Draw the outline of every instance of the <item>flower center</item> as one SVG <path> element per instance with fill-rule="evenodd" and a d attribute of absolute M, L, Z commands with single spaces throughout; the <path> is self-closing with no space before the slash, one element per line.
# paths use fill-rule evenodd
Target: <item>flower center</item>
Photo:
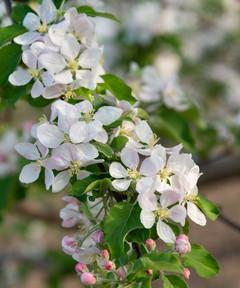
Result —
<path fill-rule="evenodd" d="M 93 112 L 88 112 L 90 113 L 85 113 L 82 115 L 82 119 L 86 122 L 88 122 L 92 121 L 93 117 Z"/>
<path fill-rule="evenodd" d="M 66 143 L 70 143 L 71 141 L 69 136 L 66 132 L 64 135 L 64 142 Z"/>
<path fill-rule="evenodd" d="M 32 77 L 37 79 L 38 78 L 40 77 L 40 71 L 36 69 L 29 69 L 29 72 Z"/>
<path fill-rule="evenodd" d="M 168 179 L 172 174 L 169 169 L 165 168 L 164 168 L 159 172 L 159 176 L 161 180 L 166 182 Z"/>
<path fill-rule="evenodd" d="M 163 220 L 169 218 L 170 214 L 170 212 L 168 208 L 159 208 L 159 209 L 155 211 L 156 216 L 157 216 L 161 219 Z"/>
<path fill-rule="evenodd" d="M 121 127 L 119 133 L 121 135 L 131 137 L 132 135 L 132 129 L 124 127 Z"/>
<path fill-rule="evenodd" d="M 72 176 L 77 174 L 80 170 L 81 166 L 81 162 L 78 160 L 74 160 L 76 161 L 72 161 L 70 164 L 70 167 L 69 168 Z"/>
<path fill-rule="evenodd" d="M 72 89 L 68 89 L 65 91 L 64 98 L 67 100 L 74 98 L 75 98 L 76 94 Z"/>
<path fill-rule="evenodd" d="M 40 26 L 38 27 L 38 31 L 41 33 L 46 33 L 48 31 L 48 27 L 46 23 L 44 23 L 40 24 Z"/>
<path fill-rule="evenodd" d="M 195 193 L 189 193 L 191 194 L 187 194 L 184 198 L 184 202 L 185 201 L 195 202 L 197 198 L 197 194 Z"/>
<path fill-rule="evenodd" d="M 129 169 L 127 170 L 128 172 L 128 174 L 131 179 L 136 180 L 140 178 L 140 174 L 137 170 L 133 170 Z"/>
<path fill-rule="evenodd" d="M 73 59 L 74 60 L 70 60 L 68 63 L 68 65 L 69 69 L 73 72 L 76 72 L 78 70 L 79 66 L 78 62 L 77 61 Z"/>
<path fill-rule="evenodd" d="M 166 92 L 166 96 L 172 97 L 176 97 L 177 95 L 176 91 L 174 90 L 170 90 Z"/>
<path fill-rule="evenodd" d="M 41 160 L 36 160 L 36 165 L 40 167 L 42 166 L 42 164 Z"/>

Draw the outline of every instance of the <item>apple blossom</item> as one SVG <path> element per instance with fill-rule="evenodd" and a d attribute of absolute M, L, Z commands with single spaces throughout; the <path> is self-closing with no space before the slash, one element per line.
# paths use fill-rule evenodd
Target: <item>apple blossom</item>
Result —
<path fill-rule="evenodd" d="M 190 244 L 188 236 L 184 234 L 181 234 L 176 237 L 176 239 L 175 248 L 177 252 L 181 254 L 185 254 L 189 252 L 191 252 L 191 244 Z"/>
<path fill-rule="evenodd" d="M 96 279 L 92 273 L 88 272 L 84 272 L 83 274 L 82 272 L 81 278 L 81 282 L 85 285 L 95 285 L 97 280 Z"/>
<path fill-rule="evenodd" d="M 89 271 L 88 270 L 88 269 L 86 265 L 82 263 L 77 263 L 75 266 L 75 270 L 77 273 L 81 273 Z"/>

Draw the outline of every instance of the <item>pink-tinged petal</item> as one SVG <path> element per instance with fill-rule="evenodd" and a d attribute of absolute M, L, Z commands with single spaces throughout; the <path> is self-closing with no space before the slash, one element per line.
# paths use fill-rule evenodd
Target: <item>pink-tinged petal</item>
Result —
<path fill-rule="evenodd" d="M 140 218 L 141 222 L 146 229 L 149 229 L 154 225 L 155 221 L 155 217 L 154 213 L 150 211 L 142 210 L 140 216 Z"/>
<path fill-rule="evenodd" d="M 37 131 L 37 137 L 40 142 L 46 147 L 51 148 L 57 148 L 64 140 L 64 133 L 56 126 L 52 124 L 46 123 L 43 124 L 38 126 Z"/>
<path fill-rule="evenodd" d="M 120 118 L 123 112 L 120 108 L 109 106 L 104 106 L 100 108 L 99 108 L 97 112 L 95 113 L 94 118 L 95 119 L 99 121 L 104 125 L 109 125 L 111 124 Z"/>
<path fill-rule="evenodd" d="M 50 150 L 39 141 L 38 141 L 35 143 L 37 147 L 40 152 L 42 158 L 44 158 L 48 155 L 49 151 Z"/>
<path fill-rule="evenodd" d="M 54 76 L 54 80 L 56 83 L 63 84 L 69 84 L 73 82 L 73 80 L 72 73 L 68 70 L 64 71 L 63 71 L 55 75 Z"/>
<path fill-rule="evenodd" d="M 74 254 L 77 250 L 78 244 L 77 239 L 75 237 L 66 235 L 62 240 L 62 248 L 65 253 L 70 255 Z"/>
<path fill-rule="evenodd" d="M 41 75 L 41 79 L 43 83 L 46 87 L 52 86 L 54 83 L 54 79 L 53 75 L 48 72 L 43 72 Z"/>
<path fill-rule="evenodd" d="M 66 35 L 62 43 L 61 44 L 61 54 L 62 54 L 69 60 L 74 60 L 79 54 L 81 46 L 75 37 L 71 34 L 66 34 Z"/>
<path fill-rule="evenodd" d="M 151 153 L 151 155 L 154 159 L 155 158 L 157 157 L 161 159 L 165 166 L 167 154 L 167 149 L 161 145 L 159 144 L 157 144 L 153 149 Z"/>
<path fill-rule="evenodd" d="M 41 166 L 35 163 L 31 163 L 26 165 L 25 165 L 22 170 L 19 177 L 20 182 L 27 184 L 28 184 L 32 183 L 38 179 L 41 171 Z"/>
<path fill-rule="evenodd" d="M 122 161 L 124 165 L 133 170 L 136 170 L 139 164 L 139 160 L 140 161 L 138 153 L 134 150 L 130 148 L 126 147 L 121 151 L 121 161 Z"/>
<path fill-rule="evenodd" d="M 16 144 L 15 149 L 19 154 L 29 160 L 37 160 L 41 157 L 39 152 L 37 148 L 34 144 L 26 142 L 22 142 L 24 143 L 20 143 Z"/>
<path fill-rule="evenodd" d="M 68 184 L 70 180 L 71 177 L 68 170 L 67 171 L 63 171 L 57 174 L 57 177 L 56 175 L 52 184 L 52 192 L 59 192 L 65 188 Z"/>
<path fill-rule="evenodd" d="M 77 174 L 77 179 L 80 180 L 84 179 L 90 176 L 92 173 L 86 170 L 80 170 Z"/>
<path fill-rule="evenodd" d="M 150 144 L 152 141 L 154 136 L 152 131 L 150 127 L 146 121 L 141 121 L 136 125 L 135 130 L 135 131 L 137 135 L 141 142 L 148 144 Z"/>
<path fill-rule="evenodd" d="M 38 30 L 38 29 L 40 25 L 40 21 L 39 16 L 36 15 L 36 14 L 29 12 L 31 13 L 27 13 L 23 21 L 23 26 L 27 28 L 30 31 L 34 31 Z"/>
<path fill-rule="evenodd" d="M 142 163 L 140 169 L 140 173 L 145 176 L 154 176 L 160 171 L 161 167 L 165 166 L 164 165 L 164 162 L 159 158 L 147 157 L 149 158 L 145 158 Z"/>
<path fill-rule="evenodd" d="M 101 130 L 96 133 L 98 134 L 94 137 L 94 141 L 95 139 L 98 143 L 99 142 L 106 144 L 108 140 L 108 135 L 106 131 L 105 129 L 104 131 L 103 127 Z"/>
<path fill-rule="evenodd" d="M 176 174 L 180 174 L 179 173 L 183 174 L 188 172 L 196 165 L 192 159 L 192 158 L 191 154 L 185 154 L 187 153 L 181 154 L 175 154 L 175 153 L 171 155 L 168 160 L 167 167 L 171 171 Z"/>
<path fill-rule="evenodd" d="M 36 80 L 33 85 L 31 89 L 31 96 L 34 98 L 36 98 L 42 95 L 44 91 L 44 87 L 42 83 L 38 80 Z"/>
<path fill-rule="evenodd" d="M 92 247 L 88 248 L 82 248 L 77 250 L 76 253 L 73 254 L 73 259 L 74 259 L 80 263 L 83 263 L 87 265 L 93 263 L 96 259 L 97 255 L 99 254 L 99 250 L 95 247 Z"/>
<path fill-rule="evenodd" d="M 41 5 L 40 8 L 39 15 L 42 21 L 47 24 L 52 22 L 56 19 L 57 15 L 57 10 L 52 0 L 43 0 Z"/>
<path fill-rule="evenodd" d="M 188 202 L 187 205 L 187 213 L 190 219 L 197 224 L 203 226 L 205 226 L 207 221 L 205 216 L 201 211 L 194 203 L 190 202 Z"/>
<path fill-rule="evenodd" d="M 45 168 L 45 186 L 48 191 L 50 187 L 51 187 L 54 180 L 54 175 L 52 170 L 47 168 Z"/>
<path fill-rule="evenodd" d="M 150 212 L 157 210 L 158 206 L 158 204 L 157 199 L 155 194 L 150 192 L 146 192 L 138 195 L 138 201 L 139 205 L 142 209 L 148 211 L 152 211 Z"/>
<path fill-rule="evenodd" d="M 43 93 L 43 97 L 47 99 L 51 99 L 58 98 L 62 95 L 63 95 L 65 87 L 65 85 L 61 84 L 55 84 L 55 85 L 47 87 L 45 89 Z"/>
<path fill-rule="evenodd" d="M 165 191 L 166 190 L 174 190 L 167 182 L 163 181 L 162 182 L 160 178 L 158 174 L 155 178 L 156 182 L 156 191 L 160 192 L 161 193 Z"/>
<path fill-rule="evenodd" d="M 82 68 L 86 68 L 90 69 L 96 67 L 98 64 L 102 55 L 102 49 L 98 48 L 88 48 L 82 53 L 81 54 L 79 58 L 79 64 Z"/>
<path fill-rule="evenodd" d="M 174 204 L 180 200 L 181 199 L 181 195 L 179 193 L 175 192 L 172 190 L 169 190 L 165 191 L 161 194 L 160 199 L 161 206 L 164 208 L 168 207 Z"/>
<path fill-rule="evenodd" d="M 29 45 L 38 40 L 42 38 L 41 37 L 40 33 L 36 32 L 27 32 L 25 33 L 20 35 L 14 38 L 14 42 L 20 45 Z"/>
<path fill-rule="evenodd" d="M 120 180 L 116 180 L 112 181 L 112 184 L 114 188 L 118 191 L 126 191 L 129 187 L 131 183 L 131 180 L 118 179 Z"/>
<path fill-rule="evenodd" d="M 157 223 L 157 233 L 160 239 L 161 239 L 166 243 L 174 243 L 176 239 L 175 235 L 170 226 L 165 223 L 161 220 L 159 219 Z"/>
<path fill-rule="evenodd" d="M 183 206 L 179 205 L 175 205 L 177 206 L 173 206 L 170 210 L 170 220 L 171 218 L 174 222 L 179 223 L 183 226 L 185 225 L 186 216 L 187 212 L 186 214 L 186 210 Z"/>
<path fill-rule="evenodd" d="M 23 62 L 28 68 L 33 69 L 37 69 L 37 58 L 34 53 L 30 50 L 25 50 L 22 55 L 22 60 Z"/>
<path fill-rule="evenodd" d="M 139 180 L 138 180 L 136 185 L 136 189 L 138 193 L 142 193 L 149 192 L 154 193 L 155 189 L 155 182 L 153 178 L 151 177 L 144 177 Z"/>
<path fill-rule="evenodd" d="M 19 68 L 11 74 L 10 75 L 8 79 L 11 84 L 15 86 L 21 86 L 25 85 L 31 81 L 32 77 L 26 70 L 22 68 Z"/>
<path fill-rule="evenodd" d="M 61 72 L 66 66 L 67 64 L 65 60 L 62 55 L 52 52 L 48 52 L 50 53 L 44 53 L 39 56 L 38 60 L 41 66 L 48 70 L 49 72 L 53 74 Z"/>
<path fill-rule="evenodd" d="M 80 204 L 79 200 L 77 198 L 70 196 L 65 196 L 61 199 L 64 201 L 69 204 L 72 204 L 76 206 L 79 206 Z"/>
<path fill-rule="evenodd" d="M 123 165 L 117 162 L 112 162 L 114 163 L 111 163 L 109 170 L 110 175 L 115 178 L 123 178 L 128 177 L 128 175 L 127 171 L 123 166 Z"/>

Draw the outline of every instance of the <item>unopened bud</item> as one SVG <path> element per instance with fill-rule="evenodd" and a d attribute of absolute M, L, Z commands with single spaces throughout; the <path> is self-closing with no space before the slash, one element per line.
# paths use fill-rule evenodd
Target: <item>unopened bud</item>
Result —
<path fill-rule="evenodd" d="M 104 239 L 104 235 L 102 231 L 100 230 L 98 230 L 94 232 L 91 236 L 92 240 L 96 243 L 102 243 Z"/>
<path fill-rule="evenodd" d="M 148 250 L 151 251 L 155 250 L 156 248 L 156 242 L 152 239 L 150 238 L 146 240 L 145 244 Z"/>
<path fill-rule="evenodd" d="M 96 279 L 92 273 L 88 272 L 84 272 L 81 276 L 81 282 L 85 285 L 95 285 L 96 283 Z"/>
<path fill-rule="evenodd" d="M 119 276 L 120 281 L 122 281 L 126 278 L 127 274 L 126 268 L 124 267 L 119 267 L 116 272 L 117 272 L 118 278 Z"/>
<path fill-rule="evenodd" d="M 106 261 L 104 264 L 104 268 L 109 271 L 113 270 L 114 268 L 115 270 L 115 266 L 114 262 L 110 261 Z"/>
<path fill-rule="evenodd" d="M 190 277 L 190 273 L 191 274 L 189 269 L 188 268 L 184 268 L 183 275 L 183 277 L 187 280 L 189 280 Z"/>
<path fill-rule="evenodd" d="M 190 244 L 188 236 L 187 236 L 184 234 L 179 234 L 181 235 L 177 236 L 175 246 L 176 251 L 180 254 L 185 254 L 189 252 L 191 252 L 191 244 Z"/>
<path fill-rule="evenodd" d="M 88 269 L 86 265 L 82 263 L 77 263 L 75 266 L 75 270 L 77 273 L 81 273 L 89 271 L 88 270 Z"/>
<path fill-rule="evenodd" d="M 101 257 L 104 259 L 109 260 L 109 254 L 108 250 L 105 249 L 101 251 Z"/>

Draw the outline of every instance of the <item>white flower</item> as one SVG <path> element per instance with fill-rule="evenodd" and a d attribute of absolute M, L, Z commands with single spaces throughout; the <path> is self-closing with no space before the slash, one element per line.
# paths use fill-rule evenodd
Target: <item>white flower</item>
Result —
<path fill-rule="evenodd" d="M 80 103 L 75 105 L 79 112 L 80 116 L 80 120 L 71 126 L 69 134 L 70 138 L 73 143 L 80 143 L 84 142 L 85 143 L 94 140 L 101 142 L 106 143 L 108 139 L 107 133 L 103 127 L 105 125 L 109 125 L 111 124 L 121 117 L 123 111 L 121 109 L 111 106 L 104 106 L 100 108 L 94 113 L 93 106 L 89 101 L 85 100 Z"/>
<path fill-rule="evenodd" d="M 112 162 L 109 168 L 110 175 L 117 179 L 112 181 L 112 184 L 115 189 L 119 191 L 126 191 L 129 187 L 132 181 L 136 182 L 137 186 L 137 190 L 140 192 L 144 185 L 147 185 L 146 182 L 142 183 L 141 178 L 144 176 L 148 176 L 148 170 L 146 166 L 146 158 L 142 163 L 140 169 L 139 167 L 140 161 L 138 153 L 134 150 L 128 147 L 125 147 L 121 152 L 121 159 L 122 163 L 128 168 L 125 168 L 122 164 L 118 162 Z M 152 185 L 152 181 L 151 183 L 148 185 Z M 151 178 L 146 178 L 149 179 Z"/>
<path fill-rule="evenodd" d="M 25 17 L 23 21 L 23 26 L 27 28 L 29 31 L 25 33 L 14 38 L 14 40 L 17 44 L 24 45 L 28 45 L 40 39 L 41 39 L 42 35 L 46 33 L 48 30 L 48 24 L 49 24 L 55 20 L 57 16 L 57 11 L 55 6 L 52 0 L 43 0 L 38 12 L 37 13 L 38 15 L 35 14 L 30 12 Z"/>
<path fill-rule="evenodd" d="M 46 161 L 46 166 L 51 169 L 59 171 L 63 171 L 56 175 L 52 184 L 52 192 L 58 192 L 65 188 L 68 184 L 72 176 L 76 175 L 78 179 L 82 179 L 90 175 L 90 172 L 86 171 L 87 170 L 81 169 L 91 164 L 98 163 L 102 160 L 95 160 L 98 156 L 98 151 L 93 145 L 89 144 L 80 144 L 76 145 L 68 143 L 64 143 L 57 148 L 53 150 L 51 158 Z"/>
<path fill-rule="evenodd" d="M 41 144 L 48 148 L 57 148 L 65 139 L 65 135 L 63 131 L 57 126 L 53 124 L 46 122 L 47 123 L 40 124 L 38 125 L 37 130 L 37 138 Z"/>
<path fill-rule="evenodd" d="M 154 224 L 157 218 L 157 234 L 164 242 L 169 243 L 174 243 L 176 238 L 174 233 L 171 228 L 166 222 L 169 220 L 171 220 L 184 226 L 186 215 L 186 211 L 183 206 L 178 204 L 173 206 L 171 205 L 178 203 L 180 199 L 181 195 L 173 191 L 169 190 L 164 192 L 160 197 L 160 201 L 158 201 L 157 196 L 152 193 L 143 193 L 139 194 L 138 199 L 139 204 L 142 209 L 140 216 L 141 221 L 145 228 L 150 229 Z M 172 206 L 170 209 L 169 206 Z"/>
<path fill-rule="evenodd" d="M 41 143 L 37 142 L 35 144 L 25 142 L 21 143 L 18 143 L 15 147 L 16 151 L 22 156 L 29 160 L 35 161 L 29 164 L 28 164 L 23 167 L 19 177 L 19 180 L 23 183 L 29 184 L 32 183 L 38 179 L 41 171 L 41 167 L 45 167 L 45 177 L 45 183 L 46 189 L 49 189 L 52 184 L 54 175 L 53 174 L 52 170 L 46 167 L 45 166 L 45 160 L 48 154 L 48 149 L 44 146 Z"/>
<path fill-rule="evenodd" d="M 9 76 L 9 81 L 12 85 L 17 86 L 21 86 L 25 85 L 31 81 L 33 79 L 34 79 L 34 83 L 31 89 L 31 97 L 36 98 L 43 94 L 44 90 L 44 86 L 50 85 L 53 81 L 52 77 L 51 76 L 48 72 L 44 72 L 43 70 L 39 68 L 37 56 L 30 50 L 27 50 L 23 52 L 22 59 L 23 63 L 27 66 L 27 70 L 20 67 L 14 72 Z"/>

